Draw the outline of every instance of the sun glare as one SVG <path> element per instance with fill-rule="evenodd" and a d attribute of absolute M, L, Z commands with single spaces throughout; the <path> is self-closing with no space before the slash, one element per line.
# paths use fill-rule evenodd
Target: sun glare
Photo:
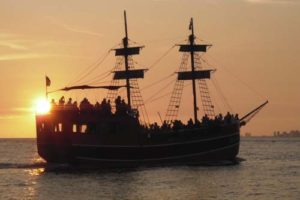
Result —
<path fill-rule="evenodd" d="M 50 102 L 44 98 L 40 98 L 36 100 L 35 107 L 35 112 L 38 114 L 45 114 L 49 113 L 49 112 L 51 108 Z"/>

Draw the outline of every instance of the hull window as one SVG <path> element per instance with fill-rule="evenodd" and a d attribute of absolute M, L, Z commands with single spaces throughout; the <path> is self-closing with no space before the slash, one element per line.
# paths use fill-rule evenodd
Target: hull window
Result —
<path fill-rule="evenodd" d="M 61 132 L 62 132 L 63 127 L 61 122 L 60 124 L 59 122 L 58 127 L 58 131 Z"/>
<path fill-rule="evenodd" d="M 73 124 L 72 128 L 72 132 L 75 133 L 77 133 L 77 124 Z"/>
<path fill-rule="evenodd" d="M 81 124 L 81 128 L 80 133 L 86 133 L 87 131 L 87 125 L 83 124 L 82 126 Z"/>

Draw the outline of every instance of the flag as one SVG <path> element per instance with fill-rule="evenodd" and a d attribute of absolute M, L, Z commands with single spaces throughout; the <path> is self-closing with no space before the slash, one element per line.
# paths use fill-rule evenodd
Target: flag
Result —
<path fill-rule="evenodd" d="M 51 81 L 47 75 L 46 77 L 46 85 L 48 88 L 51 84 Z"/>
<path fill-rule="evenodd" d="M 191 18 L 189 26 L 189 30 L 192 30 L 193 23 L 193 19 Z"/>

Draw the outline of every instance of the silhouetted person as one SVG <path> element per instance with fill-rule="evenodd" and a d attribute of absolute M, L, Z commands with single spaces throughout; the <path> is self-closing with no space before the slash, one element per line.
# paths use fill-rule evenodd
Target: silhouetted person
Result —
<path fill-rule="evenodd" d="M 72 105 L 72 98 L 69 98 L 67 103 L 68 105 Z"/>
<path fill-rule="evenodd" d="M 159 126 L 158 126 L 157 122 L 154 122 L 154 123 L 150 125 L 150 130 L 156 132 L 160 130 Z"/>
<path fill-rule="evenodd" d="M 94 106 L 94 108 L 96 111 L 100 111 L 101 110 L 101 106 L 99 102 L 97 101 Z"/>
<path fill-rule="evenodd" d="M 209 122 L 209 119 L 207 115 L 205 114 L 202 118 L 202 122 L 203 126 L 208 126 Z"/>
<path fill-rule="evenodd" d="M 72 110 L 73 105 L 72 100 L 72 98 L 69 98 L 67 104 L 66 102 L 65 109 L 68 110 Z"/>
<path fill-rule="evenodd" d="M 187 128 L 192 129 L 194 127 L 193 120 L 190 118 L 187 123 Z"/>
<path fill-rule="evenodd" d="M 235 118 L 235 120 L 239 121 L 239 117 L 237 113 L 234 118 Z"/>
<path fill-rule="evenodd" d="M 93 105 L 91 104 L 90 103 L 87 98 L 84 98 L 81 102 L 79 106 L 81 112 L 84 113 L 91 113 L 93 109 Z"/>
<path fill-rule="evenodd" d="M 51 105 L 56 105 L 56 103 L 54 99 L 51 100 Z"/>
<path fill-rule="evenodd" d="M 183 125 L 184 124 L 180 121 L 182 120 L 175 120 L 173 123 L 173 130 L 176 131 L 180 129 L 182 129 Z"/>
<path fill-rule="evenodd" d="M 102 105 L 97 101 L 94 106 L 94 108 L 93 108 L 96 115 L 97 116 L 102 116 L 103 112 Z"/>
<path fill-rule="evenodd" d="M 104 98 L 101 103 L 101 107 L 104 108 L 106 103 L 107 103 L 106 100 L 106 98 Z"/>
<path fill-rule="evenodd" d="M 124 115 L 128 112 L 128 109 L 127 104 L 126 104 L 124 99 L 121 100 L 120 108 L 120 112 L 123 116 Z"/>
<path fill-rule="evenodd" d="M 63 107 L 65 103 L 65 98 L 66 97 L 62 96 L 59 101 L 59 106 Z"/>
<path fill-rule="evenodd" d="M 197 119 L 194 126 L 196 128 L 200 128 L 201 126 L 201 122 Z"/>
<path fill-rule="evenodd" d="M 121 97 L 119 96 L 115 99 L 116 113 L 117 114 L 119 114 L 121 107 Z"/>
<path fill-rule="evenodd" d="M 58 109 L 57 105 L 54 99 L 52 99 L 50 103 L 51 104 L 51 108 L 53 111 L 57 111 Z"/>
<path fill-rule="evenodd" d="M 74 110 L 78 112 L 79 110 L 78 106 L 77 101 L 74 101 L 72 105 L 72 110 Z"/>
<path fill-rule="evenodd" d="M 216 117 L 217 124 L 218 123 L 220 124 L 223 123 L 223 117 L 221 113 L 217 116 Z"/>
<path fill-rule="evenodd" d="M 226 124 L 230 124 L 231 122 L 232 116 L 228 111 L 226 115 L 224 118 L 225 125 Z"/>
<path fill-rule="evenodd" d="M 112 114 L 111 111 L 111 109 L 110 100 L 106 101 L 106 99 L 104 98 L 101 103 L 101 106 L 102 112 L 104 116 L 108 116 Z"/>
<path fill-rule="evenodd" d="M 163 123 L 161 127 L 162 130 L 165 131 L 170 130 L 169 123 L 168 125 L 166 121 L 163 121 Z"/>

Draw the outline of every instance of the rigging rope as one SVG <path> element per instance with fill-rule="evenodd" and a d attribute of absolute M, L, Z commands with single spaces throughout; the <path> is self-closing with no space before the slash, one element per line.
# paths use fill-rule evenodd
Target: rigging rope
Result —
<path fill-rule="evenodd" d="M 87 84 L 89 85 L 93 85 L 106 84 L 108 86 L 110 86 L 111 81 L 102 81 L 100 82 L 92 82 Z"/>
<path fill-rule="evenodd" d="M 246 123 L 250 121 L 261 109 L 262 111 L 262 108 L 268 104 L 268 100 L 266 101 L 262 104 L 247 114 L 241 118 L 240 117 L 240 122 L 246 122 Z"/>
<path fill-rule="evenodd" d="M 158 85 L 157 84 L 166 80 L 167 80 L 175 74 L 173 73 L 169 75 L 165 77 L 164 77 L 161 79 L 157 81 L 146 86 L 140 89 L 142 90 L 140 91 L 145 90 L 154 86 L 154 85 Z"/>
<path fill-rule="evenodd" d="M 172 84 L 172 83 L 176 81 L 176 79 L 174 79 L 172 80 L 164 86 L 162 90 L 160 90 L 152 95 L 152 96 L 145 100 L 145 104 L 149 101 L 150 101 L 156 96 L 161 93 L 161 92 L 167 88 L 168 88 L 168 86 Z"/>
<path fill-rule="evenodd" d="M 220 64 L 220 62 L 219 62 L 214 58 L 208 54 L 205 55 L 207 55 L 213 60 L 220 66 L 222 66 L 222 70 L 223 68 L 227 73 L 231 75 L 237 80 L 240 82 L 246 87 L 261 98 L 264 99 L 268 99 L 265 97 L 253 88 L 249 86 L 246 82 L 242 81 L 238 76 L 233 73 L 227 68 L 225 66 Z"/>
<path fill-rule="evenodd" d="M 105 61 L 108 56 L 110 52 L 109 50 L 104 57 L 104 58 L 100 60 L 100 62 L 93 67 L 91 68 L 90 66 L 90 68 L 85 74 L 80 77 L 82 78 L 80 78 L 74 83 L 78 83 L 84 79 L 88 76 L 94 71 Z"/>
<path fill-rule="evenodd" d="M 208 60 L 205 60 L 201 55 L 200 58 L 203 62 L 209 66 L 212 66 L 206 61 Z"/>
<path fill-rule="evenodd" d="M 208 42 L 202 39 L 197 38 L 195 39 L 196 43 L 198 40 L 200 44 L 201 42 L 203 44 L 204 43 L 209 44 L 211 42 Z M 201 36 L 201 38 L 202 38 L 202 37 Z"/>
<path fill-rule="evenodd" d="M 186 38 L 183 36 L 176 36 L 178 37 L 168 38 L 153 39 L 151 40 L 144 40 L 143 43 L 148 43 L 152 44 L 159 41 L 172 41 L 176 40 L 177 41 L 179 39 Z M 128 40 L 134 44 L 136 44 L 140 45 L 139 43 L 132 40 L 128 38 Z M 185 40 L 181 40 L 185 42 L 189 40 L 187 39 L 183 39 Z M 172 43 L 174 43 L 173 41 Z"/>
<path fill-rule="evenodd" d="M 244 120 L 247 124 L 253 117 L 259 113 L 261 109 L 258 110 Z"/>
<path fill-rule="evenodd" d="M 217 93 L 217 97 L 218 95 L 221 99 L 222 104 L 223 102 L 223 106 L 227 107 L 227 110 L 228 108 L 231 113 L 233 110 L 229 103 L 228 102 L 228 101 L 221 89 L 220 84 L 218 84 L 217 78 L 216 80 L 214 76 L 212 76 L 211 81 L 215 88 Z M 210 63 L 206 62 L 208 61 L 206 60 L 201 56 L 200 55 L 201 62 L 202 60 L 204 64 L 205 63 L 208 67 L 208 68 L 212 68 Z M 215 101 L 214 104 L 216 105 L 217 109 L 221 114 L 222 111 L 221 106 L 219 105 L 217 101 Z M 201 40 L 199 41 L 203 41 L 205 40 Z"/>
<path fill-rule="evenodd" d="M 132 43 L 133 44 L 137 44 L 138 46 L 139 43 L 129 38 L 128 37 L 128 41 Z"/>
<path fill-rule="evenodd" d="M 149 70 L 154 68 L 156 64 L 157 65 L 164 57 L 166 57 L 176 45 L 174 45 L 170 48 L 160 57 L 152 64 L 150 65 Z"/>
<path fill-rule="evenodd" d="M 151 100 L 151 101 L 148 102 L 148 104 L 158 100 L 162 98 L 171 94 L 173 92 L 169 92 L 167 93 L 166 93 L 156 98 Z M 192 84 L 193 83 L 190 83 L 186 85 L 185 84 L 184 88 Z"/>
<path fill-rule="evenodd" d="M 86 83 L 89 84 L 93 84 L 100 83 L 97 81 L 103 80 L 108 77 L 111 75 L 111 70 L 109 70 L 93 78 L 88 82 Z M 103 82 L 105 81 L 101 81 Z"/>
<path fill-rule="evenodd" d="M 86 71 L 88 71 L 96 65 L 97 66 L 100 61 L 101 61 L 103 57 L 106 57 L 106 55 L 108 52 L 104 53 L 106 54 L 103 54 L 104 55 L 100 57 L 92 64 L 88 65 L 88 67 L 87 67 L 83 70 L 82 71 L 82 72 L 77 75 L 79 76 L 77 76 L 66 85 L 73 85 L 79 81 L 76 80 L 81 79 L 82 75 L 83 76 L 82 74 L 85 74 Z"/>
<path fill-rule="evenodd" d="M 75 85 L 73 84 L 77 83 L 86 77 L 94 71 L 97 67 L 103 63 L 108 56 L 111 50 L 108 51 L 96 60 L 97 61 L 93 63 L 83 70 L 82 69 L 82 73 L 78 73 L 80 74 L 72 80 L 67 84 L 68 86 L 71 85 Z M 121 43 L 117 43 L 119 44 L 113 46 L 111 49 L 116 48 L 116 47 L 121 45 Z M 81 74 L 85 73 L 84 74 L 84 75 Z"/>
<path fill-rule="evenodd" d="M 225 107 L 226 105 L 228 109 L 232 112 L 233 110 L 229 103 L 228 102 L 227 98 L 226 98 L 221 89 L 217 81 L 214 77 L 211 78 L 212 82 L 216 89 L 218 94 L 219 94 L 222 100 L 223 103 L 224 101 Z"/>

